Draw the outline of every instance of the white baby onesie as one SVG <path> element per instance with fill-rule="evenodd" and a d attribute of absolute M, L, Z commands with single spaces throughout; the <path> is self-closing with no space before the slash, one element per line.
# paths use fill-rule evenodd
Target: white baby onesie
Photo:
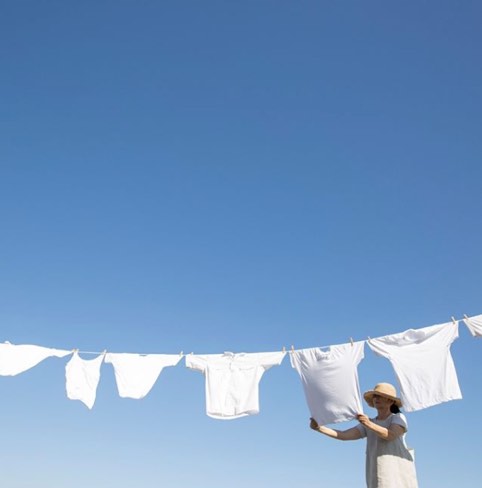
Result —
<path fill-rule="evenodd" d="M 465 323 L 472 335 L 472 336 L 477 337 L 482 337 L 482 315 L 476 315 L 478 316 L 469 317 L 465 319 L 464 320 Z"/>
<path fill-rule="evenodd" d="M 176 365 L 181 360 L 181 355 L 177 354 L 149 354 L 145 355 L 126 353 L 107 353 L 104 361 L 113 365 L 118 390 L 120 397 L 125 398 L 141 399 L 147 395 L 154 385 L 158 378 L 163 368 Z"/>
<path fill-rule="evenodd" d="M 66 387 L 67 397 L 72 400 L 80 400 L 91 410 L 95 402 L 97 388 L 100 378 L 100 370 L 102 362 L 104 358 L 104 354 L 90 360 L 85 360 L 79 357 L 78 353 L 74 352 L 73 356 L 66 366 Z"/>
<path fill-rule="evenodd" d="M 297 350 L 290 353 L 291 364 L 300 376 L 304 390 L 307 403 L 312 417 L 321 425 L 351 420 L 358 414 L 363 412 L 359 384 L 357 368 L 364 356 L 364 341 L 351 344 L 335 345 L 328 348 L 314 348 Z"/>
<path fill-rule="evenodd" d="M 265 371 L 274 366 L 280 365 L 286 353 L 282 352 L 254 353 L 239 353 L 225 352 L 224 354 L 190 355 L 186 356 L 186 367 L 202 372 L 205 376 L 206 412 L 208 416 L 218 419 L 233 419 L 259 413 L 259 383 Z"/>
<path fill-rule="evenodd" d="M 404 332 L 369 340 L 368 344 L 375 353 L 390 360 L 400 385 L 403 408 L 407 411 L 415 411 L 448 401 L 462 398 L 454 363 L 450 351 L 450 346 L 458 336 L 458 323 L 450 323 L 440 324 L 418 329 L 411 329 Z"/>
<path fill-rule="evenodd" d="M 45 359 L 53 356 L 60 358 L 64 357 L 72 353 L 72 351 L 62 350 L 49 348 L 33 345 L 15 345 L 8 342 L 0 344 L 0 376 L 14 376 L 23 372 L 35 366 Z"/>

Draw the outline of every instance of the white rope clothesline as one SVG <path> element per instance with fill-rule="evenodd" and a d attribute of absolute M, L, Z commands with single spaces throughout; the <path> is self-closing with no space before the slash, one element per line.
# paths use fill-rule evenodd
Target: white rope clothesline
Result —
<path fill-rule="evenodd" d="M 107 354 L 108 350 L 100 351 L 84 351 L 77 349 L 73 349 L 71 353 L 75 353 L 89 355 L 103 355 Z M 459 322 L 463 320 L 470 320 L 471 317 L 468 317 L 465 313 L 462 319 L 455 319 L 452 315 L 451 320 L 454 325 L 458 325 Z M 290 350 L 287 351 L 286 347 L 283 346 L 282 351 L 292 353 L 296 350 L 292 344 Z M 152 354 L 160 354 L 158 353 L 132 353 L 137 354 L 142 356 L 146 356 Z M 350 337 L 349 340 L 353 346 L 354 341 L 352 337 Z M 181 358 L 185 356 L 182 350 L 179 354 Z M 367 336 L 369 339 L 362 341 L 364 342 L 372 340 L 371 336 Z M 321 349 L 326 348 L 331 346 L 319 346 Z M 193 354 L 192 352 L 189 354 Z"/>

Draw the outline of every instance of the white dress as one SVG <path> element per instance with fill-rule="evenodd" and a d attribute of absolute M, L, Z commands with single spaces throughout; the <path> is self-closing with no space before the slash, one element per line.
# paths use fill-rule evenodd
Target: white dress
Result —
<path fill-rule="evenodd" d="M 361 424 L 357 426 L 363 437 L 367 437 L 366 465 L 366 482 L 368 488 L 417 488 L 418 484 L 416 476 L 413 454 L 406 446 L 404 436 L 399 437 L 393 440 L 389 441 L 382 439 L 374 432 Z M 388 428 L 393 424 L 398 424 L 407 429 L 406 417 L 402 414 L 391 414 L 386 420 L 369 419 L 374 423 L 383 427 Z"/>

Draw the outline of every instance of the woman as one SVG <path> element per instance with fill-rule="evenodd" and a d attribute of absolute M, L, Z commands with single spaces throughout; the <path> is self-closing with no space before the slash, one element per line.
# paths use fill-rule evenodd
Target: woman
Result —
<path fill-rule="evenodd" d="M 339 440 L 355 440 L 367 437 L 366 466 L 366 482 L 368 488 L 418 488 L 413 458 L 405 443 L 404 438 L 407 428 L 406 417 L 400 413 L 401 401 L 398 397 L 394 386 L 387 383 L 378 383 L 373 390 L 367 391 L 364 395 L 367 404 L 377 410 L 377 416 L 371 419 L 363 414 L 358 414 L 357 418 L 360 424 L 350 429 L 342 431 L 332 429 L 318 424 L 315 419 L 311 418 L 310 427 L 323 434 Z"/>

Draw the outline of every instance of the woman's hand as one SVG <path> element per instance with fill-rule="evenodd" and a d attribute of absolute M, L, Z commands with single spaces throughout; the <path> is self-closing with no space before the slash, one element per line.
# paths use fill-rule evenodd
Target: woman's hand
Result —
<path fill-rule="evenodd" d="M 329 428 L 329 427 L 319 425 L 317 421 L 313 418 L 310 418 L 310 428 L 316 431 L 329 437 L 334 438 L 340 440 L 356 440 L 361 438 L 361 434 L 357 427 L 353 427 L 347 430 L 342 431 Z"/>
<path fill-rule="evenodd" d="M 364 414 L 359 414 L 357 416 L 357 420 L 363 425 L 368 427 L 371 422 L 368 416 Z"/>
<path fill-rule="evenodd" d="M 310 418 L 310 428 L 316 431 L 319 431 L 320 429 L 320 427 L 316 420 L 314 418 Z"/>

